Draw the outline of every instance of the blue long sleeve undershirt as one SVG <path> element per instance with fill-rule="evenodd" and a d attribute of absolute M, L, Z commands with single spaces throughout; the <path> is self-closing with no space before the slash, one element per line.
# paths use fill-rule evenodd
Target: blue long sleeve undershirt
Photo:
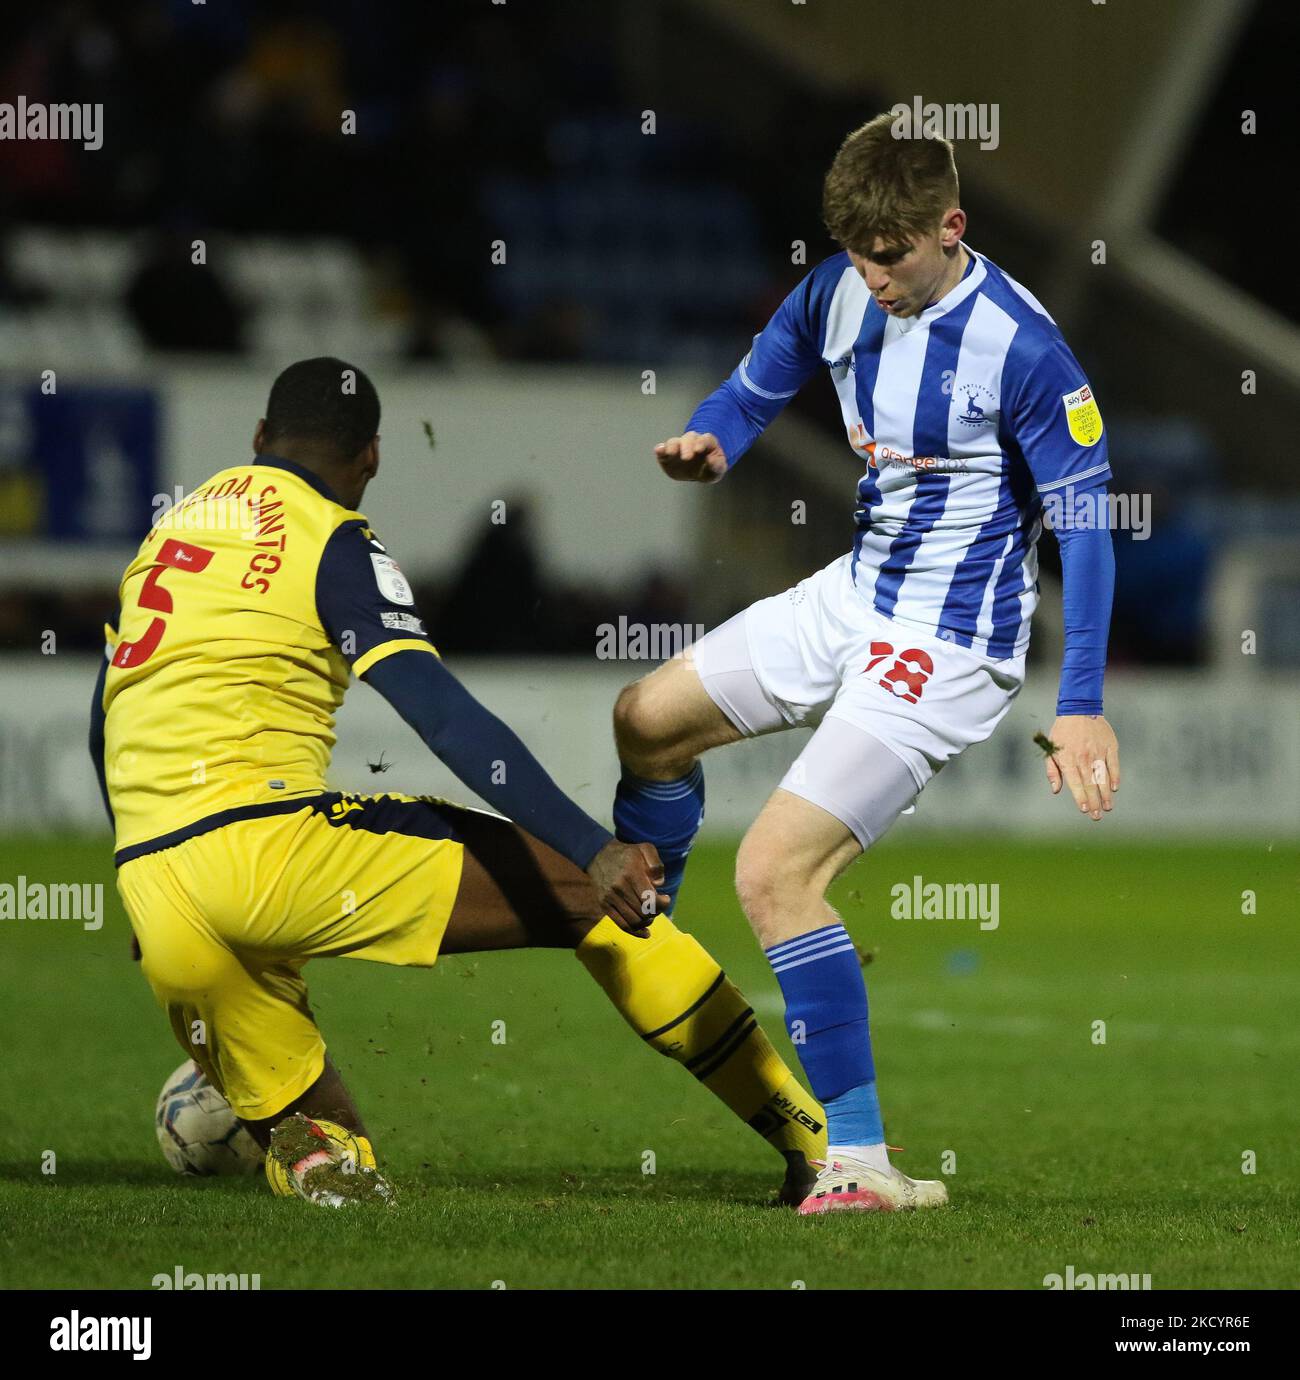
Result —
<path fill-rule="evenodd" d="M 572 802 L 559 788 L 515 733 L 477 701 L 434 654 L 406 649 L 379 660 L 361 678 L 379 692 L 453 774 L 491 806 L 583 869 L 614 836 Z"/>
<path fill-rule="evenodd" d="M 1114 584 L 1115 566 L 1111 533 L 1103 526 L 1065 528 L 1056 532 L 1062 563 L 1062 599 L 1065 639 L 1056 713 L 1060 715 L 1100 715 L 1103 710 L 1103 685 Z"/>
<path fill-rule="evenodd" d="M 786 399 L 761 399 L 741 385 L 733 374 L 698 405 L 686 425 L 685 430 L 713 434 L 718 440 L 730 470 L 758 439 L 782 408 Z"/>

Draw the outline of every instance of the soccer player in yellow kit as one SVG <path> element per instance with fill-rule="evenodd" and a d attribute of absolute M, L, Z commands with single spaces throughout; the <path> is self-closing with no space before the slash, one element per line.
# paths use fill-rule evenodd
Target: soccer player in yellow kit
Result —
<path fill-rule="evenodd" d="M 700 944 L 663 914 L 662 867 L 651 845 L 621 843 L 563 794 L 520 740 L 462 687 L 437 656 L 400 568 L 356 509 L 379 466 L 379 399 L 368 377 L 341 360 L 323 357 L 294 363 L 277 378 L 253 440 L 254 458 L 216 473 L 152 528 L 120 582 L 121 610 L 96 687 L 90 742 L 115 828 L 119 890 L 141 951 L 144 971 L 179 1041 L 265 1149 L 271 1186 L 323 1204 L 389 1196 L 357 1109 L 330 1060 L 310 1008 L 302 968 L 309 958 L 346 957 L 430 967 L 439 954 L 528 947 L 571 948 L 645 1043 L 681 1063 L 787 1159 L 782 1201 L 799 1203 L 825 1145 L 823 1113 L 772 1048 L 746 1001 Z M 506 818 L 431 798 L 341 793 L 326 787 L 336 714 L 353 673 L 377 689 L 444 763 Z"/>

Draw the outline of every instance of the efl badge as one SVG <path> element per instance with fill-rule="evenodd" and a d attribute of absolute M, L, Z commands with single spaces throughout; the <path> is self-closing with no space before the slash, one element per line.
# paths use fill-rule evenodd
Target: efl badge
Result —
<path fill-rule="evenodd" d="M 1090 387 L 1086 385 L 1075 391 L 1062 396 L 1070 435 L 1081 446 L 1090 447 L 1096 444 L 1103 432 L 1103 422 Z"/>
<path fill-rule="evenodd" d="M 401 605 L 414 605 L 414 597 L 408 582 L 395 561 L 390 556 L 371 552 L 371 559 L 380 593 L 390 602 Z"/>

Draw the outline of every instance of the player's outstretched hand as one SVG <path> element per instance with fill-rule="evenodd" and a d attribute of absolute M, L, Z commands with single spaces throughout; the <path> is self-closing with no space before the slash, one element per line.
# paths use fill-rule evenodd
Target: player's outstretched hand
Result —
<path fill-rule="evenodd" d="M 690 432 L 669 439 L 655 446 L 655 455 L 664 473 L 674 480 L 714 483 L 721 479 L 727 471 L 727 458 L 716 437 L 711 433 Z"/>
<path fill-rule="evenodd" d="M 1059 794 L 1064 781 L 1081 811 L 1096 821 L 1113 808 L 1113 794 L 1120 786 L 1119 750 L 1115 733 L 1104 717 L 1097 715 L 1074 715 L 1057 717 L 1050 734 L 1053 749 L 1046 759 L 1047 780 L 1053 794 Z"/>
<path fill-rule="evenodd" d="M 607 844 L 588 865 L 587 872 L 597 889 L 602 910 L 626 931 L 635 933 L 644 930 L 651 922 L 655 914 L 670 905 L 670 898 L 658 890 L 664 880 L 664 868 L 655 847 L 649 843 L 629 844 L 614 840 Z"/>

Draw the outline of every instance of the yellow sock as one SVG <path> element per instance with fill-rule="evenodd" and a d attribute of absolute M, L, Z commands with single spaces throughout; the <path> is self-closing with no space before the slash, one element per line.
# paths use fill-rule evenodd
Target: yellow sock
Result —
<path fill-rule="evenodd" d="M 576 954 L 630 1025 L 649 1045 L 683 1065 L 750 1127 L 783 1153 L 798 1152 L 809 1158 L 824 1159 L 826 1147 L 825 1116 L 821 1107 L 802 1087 L 768 1040 L 747 1001 L 699 942 L 661 915 L 654 919 L 649 938 L 632 937 L 606 916 L 580 942 Z"/>

